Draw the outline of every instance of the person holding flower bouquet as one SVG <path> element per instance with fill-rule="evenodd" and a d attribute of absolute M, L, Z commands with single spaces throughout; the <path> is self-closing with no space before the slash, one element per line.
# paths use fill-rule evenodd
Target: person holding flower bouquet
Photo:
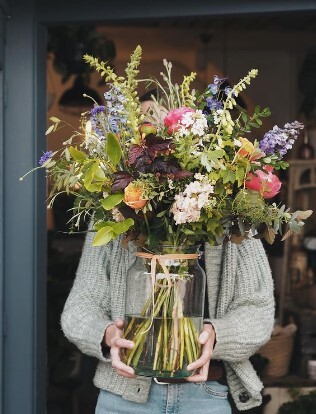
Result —
<path fill-rule="evenodd" d="M 274 320 L 273 282 L 266 255 L 260 239 L 265 238 L 270 244 L 286 224 L 289 228 L 283 238 L 300 230 L 311 211 L 293 211 L 269 201 L 280 191 L 281 183 L 274 171 L 287 168 L 288 164 L 282 159 L 293 144 L 303 126 L 296 121 L 269 131 L 259 143 L 247 138 L 270 112 L 257 106 L 251 116 L 237 104 L 236 98 L 259 72 L 253 69 L 233 87 L 223 87 L 224 80 L 216 76 L 203 93 L 190 89 L 195 73 L 184 77 L 182 84 L 173 84 L 171 77 L 172 64 L 164 60 L 165 72 L 161 73 L 162 81 L 151 79 L 158 94 L 152 97 L 153 103 L 144 115 L 137 94 L 141 48 L 137 46 L 126 69 L 126 76 L 119 76 L 104 62 L 87 55 L 84 59 L 106 79 L 105 105 L 94 104 L 90 112 L 82 115 L 81 130 L 72 132 L 60 152 L 46 152 L 40 160 L 40 168 L 45 168 L 53 183 L 50 205 L 61 192 L 75 195 L 72 223 L 75 231 L 82 219 L 90 220 L 90 225 L 75 281 L 64 308 L 61 321 L 63 332 L 82 352 L 100 359 L 94 381 L 100 392 L 95 414 L 162 413 L 228 414 L 232 412 L 227 397 L 229 392 L 239 410 L 246 410 L 261 404 L 262 384 L 248 359 L 270 338 Z M 53 116 L 47 134 L 67 125 Z M 204 245 L 204 273 L 201 267 L 201 244 Z"/>

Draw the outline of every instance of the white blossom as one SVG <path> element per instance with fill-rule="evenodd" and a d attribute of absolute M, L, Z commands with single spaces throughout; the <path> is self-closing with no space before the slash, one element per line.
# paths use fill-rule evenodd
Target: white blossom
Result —
<path fill-rule="evenodd" d="M 205 175 L 199 173 L 195 173 L 194 178 L 197 180 L 202 181 L 205 177 Z"/>
<path fill-rule="evenodd" d="M 175 201 L 170 211 L 174 214 L 174 219 L 177 225 L 180 224 L 198 221 L 200 219 L 201 209 L 205 207 L 210 205 L 210 194 L 214 193 L 214 187 L 204 175 L 198 173 L 194 175 L 197 180 L 192 182 L 186 186 L 185 190 L 181 193 L 175 196 Z"/>
<path fill-rule="evenodd" d="M 207 124 L 207 120 L 205 116 L 201 110 L 197 110 L 194 112 L 188 112 L 183 115 L 179 123 L 181 126 L 178 132 L 180 136 L 187 136 L 192 133 L 194 136 L 200 136 L 200 137 L 204 136 L 208 126 Z"/>

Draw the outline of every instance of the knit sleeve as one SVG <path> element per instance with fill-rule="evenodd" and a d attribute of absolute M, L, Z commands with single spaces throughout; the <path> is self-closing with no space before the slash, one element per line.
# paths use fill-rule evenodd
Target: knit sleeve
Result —
<path fill-rule="evenodd" d="M 110 301 L 109 261 L 108 259 L 111 255 L 112 244 L 100 247 L 93 247 L 92 242 L 94 234 L 89 232 L 86 238 L 82 254 L 74 283 L 66 302 L 61 317 L 61 325 L 64 333 L 68 340 L 72 342 L 84 353 L 104 361 L 106 360 L 103 355 L 101 343 L 106 329 L 112 322 L 109 317 Z"/>
<path fill-rule="evenodd" d="M 237 252 L 237 261 L 234 267 L 233 258 L 228 256 L 226 259 L 226 267 L 230 267 L 230 272 L 232 273 L 230 289 L 234 292 L 230 300 L 227 304 L 223 303 L 219 303 L 218 310 L 216 318 L 210 320 L 216 332 L 216 344 L 213 353 L 213 358 L 224 360 L 230 362 L 237 362 L 247 359 L 252 355 L 265 343 L 269 340 L 274 324 L 274 305 L 273 284 L 272 277 L 266 254 L 260 240 L 253 239 L 244 241 L 239 245 L 233 247 Z"/>

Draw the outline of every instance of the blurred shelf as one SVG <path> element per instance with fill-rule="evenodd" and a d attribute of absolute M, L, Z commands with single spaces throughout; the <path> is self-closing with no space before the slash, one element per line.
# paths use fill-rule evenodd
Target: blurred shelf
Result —
<path fill-rule="evenodd" d="M 305 377 L 301 377 L 293 374 L 291 374 L 281 377 L 265 377 L 261 378 L 265 388 L 270 387 L 279 387 L 292 388 L 311 387 L 315 387 L 316 389 L 316 380 L 313 380 Z"/>

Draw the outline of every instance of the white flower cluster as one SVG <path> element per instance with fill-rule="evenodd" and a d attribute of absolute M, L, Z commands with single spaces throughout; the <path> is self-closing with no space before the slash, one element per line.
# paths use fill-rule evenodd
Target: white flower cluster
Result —
<path fill-rule="evenodd" d="M 187 185 L 187 186 L 183 192 L 176 195 L 175 198 L 175 202 L 171 208 L 171 212 L 173 213 L 175 222 L 177 225 L 190 222 L 195 222 L 199 220 L 201 212 L 201 209 L 208 206 L 210 202 L 209 198 L 210 194 L 214 193 L 214 187 L 204 175 L 199 174 L 195 174 L 195 178 L 196 180 Z"/>
<path fill-rule="evenodd" d="M 184 114 L 180 122 L 181 127 L 178 132 L 180 136 L 187 136 L 190 134 L 201 137 L 204 136 L 208 126 L 207 124 L 207 120 L 205 116 L 201 110 L 197 110 L 194 112 L 188 112 Z"/>

